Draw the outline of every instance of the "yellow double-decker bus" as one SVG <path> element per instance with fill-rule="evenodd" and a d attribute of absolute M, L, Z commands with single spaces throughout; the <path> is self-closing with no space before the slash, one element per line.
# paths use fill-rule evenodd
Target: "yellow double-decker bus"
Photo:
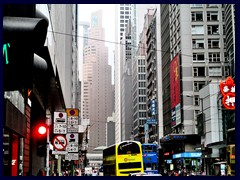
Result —
<path fill-rule="evenodd" d="M 143 165 L 142 150 L 141 143 L 137 141 L 123 141 L 118 143 L 117 143 L 108 147 L 103 150 L 103 175 L 106 176 L 129 176 L 130 173 L 142 172 L 143 174 L 144 170 Z"/>
<path fill-rule="evenodd" d="M 235 176 L 235 144 L 230 144 L 232 145 L 227 145 L 227 149 L 226 147 L 227 151 L 227 175 L 230 176 Z"/>

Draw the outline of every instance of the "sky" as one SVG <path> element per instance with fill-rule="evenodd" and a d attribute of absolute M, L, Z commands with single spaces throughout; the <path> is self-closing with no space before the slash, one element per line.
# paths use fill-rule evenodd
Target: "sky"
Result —
<path fill-rule="evenodd" d="M 105 39 L 106 41 L 115 42 L 115 4 L 79 4 L 78 8 L 79 12 L 79 21 L 86 21 L 90 23 L 91 16 L 91 12 L 92 13 L 98 10 L 102 10 L 103 22 L 103 27 L 105 30 Z M 113 77 L 114 61 L 114 55 L 113 51 L 115 50 L 115 44 L 106 42 L 105 44 L 108 48 L 109 54 L 109 63 L 112 67 L 112 77 Z M 113 79 L 112 78 L 112 83 L 113 81 Z"/>

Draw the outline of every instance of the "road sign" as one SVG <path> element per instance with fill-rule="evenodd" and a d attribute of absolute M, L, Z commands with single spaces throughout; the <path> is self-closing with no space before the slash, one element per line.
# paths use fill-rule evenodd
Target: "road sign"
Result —
<path fill-rule="evenodd" d="M 52 154 L 60 155 L 64 155 L 67 154 L 67 151 L 52 151 Z"/>
<path fill-rule="evenodd" d="M 66 146 L 66 151 L 69 152 L 78 152 L 78 135 L 79 137 L 78 133 L 67 133 L 66 136 L 68 143 L 67 148 Z"/>
<path fill-rule="evenodd" d="M 68 123 L 67 132 L 70 133 L 74 133 L 72 132 L 78 133 L 78 125 L 76 124 L 72 125 L 74 124 L 70 124 L 70 126 Z"/>
<path fill-rule="evenodd" d="M 65 155 L 65 160 L 79 160 L 79 154 L 77 153 L 69 153 Z"/>
<path fill-rule="evenodd" d="M 67 108 L 66 111 L 68 116 L 78 116 L 79 114 L 79 109 Z"/>
<path fill-rule="evenodd" d="M 66 123 L 67 119 L 67 113 L 63 112 L 54 112 L 54 123 L 65 123 L 66 125 L 67 121 Z"/>
<path fill-rule="evenodd" d="M 60 123 L 62 124 L 56 123 L 54 123 L 53 132 L 55 134 L 66 134 L 67 132 L 67 124 L 64 124 Z"/>
<path fill-rule="evenodd" d="M 78 116 L 68 116 L 67 120 L 68 122 L 68 124 L 78 124 Z"/>
<path fill-rule="evenodd" d="M 67 145 L 67 140 L 65 136 L 61 135 L 58 135 L 54 137 L 53 140 L 53 144 L 54 148 L 60 151 L 65 149 Z"/>

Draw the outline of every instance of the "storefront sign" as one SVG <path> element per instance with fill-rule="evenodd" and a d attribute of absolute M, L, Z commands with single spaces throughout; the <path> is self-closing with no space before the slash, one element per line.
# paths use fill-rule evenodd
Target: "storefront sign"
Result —
<path fill-rule="evenodd" d="M 220 85 L 220 90 L 223 96 L 222 100 L 222 104 L 226 109 L 235 110 L 235 85 L 233 79 L 230 77 L 229 76 L 226 80 L 226 82 L 221 82 Z"/>
<path fill-rule="evenodd" d="M 173 159 L 182 158 L 199 158 L 203 155 L 202 154 L 201 152 L 185 152 L 183 153 L 175 154 L 173 155 Z"/>

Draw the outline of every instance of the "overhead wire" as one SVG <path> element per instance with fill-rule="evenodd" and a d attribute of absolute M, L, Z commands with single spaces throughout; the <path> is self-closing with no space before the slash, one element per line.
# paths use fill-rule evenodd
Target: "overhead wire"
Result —
<path fill-rule="evenodd" d="M 134 48 L 138 48 L 147 50 L 147 48 L 143 47 L 136 46 L 131 44 L 124 44 L 126 43 L 112 41 L 106 40 L 95 38 L 84 36 L 77 35 L 71 34 L 55 31 L 47 31 L 49 32 L 57 34 L 69 36 L 73 36 L 81 38 L 86 39 L 97 41 L 109 43 L 114 44 L 122 45 L 126 46 L 126 45 Z M 172 52 L 168 51 L 161 50 L 157 49 L 153 50 L 154 51 L 164 52 L 166 53 L 173 54 Z M 185 54 L 181 53 L 183 52 L 178 52 L 183 56 L 189 57 L 193 57 L 193 55 Z M 204 57 L 204 60 L 209 60 L 209 58 Z M 227 62 L 225 61 L 219 61 L 222 62 Z"/>

